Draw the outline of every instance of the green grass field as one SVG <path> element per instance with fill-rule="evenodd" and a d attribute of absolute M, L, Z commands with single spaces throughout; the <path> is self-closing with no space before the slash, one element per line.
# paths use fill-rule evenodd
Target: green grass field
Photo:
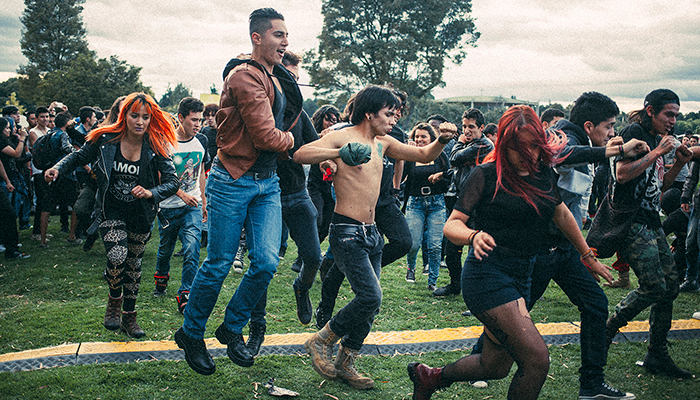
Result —
<path fill-rule="evenodd" d="M 407 362 L 418 360 L 433 365 L 442 365 L 462 357 L 462 352 L 434 352 L 420 355 L 366 356 L 358 359 L 358 368 L 375 379 L 377 388 L 368 392 L 359 392 L 340 382 L 325 382 L 312 370 L 307 356 L 262 356 L 251 369 L 240 368 L 225 358 L 216 359 L 217 373 L 207 377 L 197 375 L 183 362 L 164 361 L 67 367 L 0 374 L 0 398 L 60 398 L 67 397 L 112 399 L 135 398 L 201 398 L 252 399 L 269 397 L 260 384 L 274 376 L 277 385 L 300 392 L 303 399 L 408 399 L 412 388 L 405 369 Z M 31 259 L 0 262 L 0 354 L 69 343 L 126 341 L 124 334 L 102 328 L 108 288 L 102 277 L 105 261 L 103 248 L 99 239 L 91 252 L 85 254 L 80 247 L 65 242 L 67 235 L 58 232 L 57 216 L 48 230 L 56 236 L 45 250 L 29 239 L 30 231 L 21 231 L 22 250 L 32 255 Z M 374 331 L 429 329 L 479 325 L 475 318 L 462 316 L 465 306 L 459 295 L 436 300 L 428 290 L 426 276 L 419 275 L 415 284 L 405 282 L 405 257 L 382 270 L 383 305 L 374 325 Z M 609 355 L 607 378 L 612 385 L 635 393 L 638 399 L 699 399 L 699 380 L 676 381 L 662 376 L 652 376 L 633 364 L 645 356 L 645 343 L 614 344 Z M 152 296 L 158 235 L 156 228 L 145 253 L 141 290 L 137 304 L 139 322 L 146 332 L 146 340 L 170 340 L 183 321 L 175 300 L 180 277 L 181 259 L 174 258 L 168 295 L 159 299 Z M 289 249 L 270 285 L 268 300 L 268 333 L 315 332 L 315 327 L 301 325 L 296 318 L 292 287 L 295 273 L 289 268 L 297 253 L 291 240 Z M 578 389 L 579 345 L 549 346 L 552 360 L 549 377 L 540 396 L 544 399 L 576 398 Z M 579 321 L 579 312 L 553 282 L 531 313 L 535 322 Z M 436 399 L 497 399 L 506 397 L 509 378 L 491 383 L 487 390 L 475 389 L 465 384 L 456 384 L 432 397 Z M 700 340 L 671 341 L 671 353 L 679 365 L 696 373 L 700 372 Z M 222 320 L 225 307 L 242 276 L 232 272 L 227 279 L 208 325 L 206 337 L 211 337 Z M 700 308 L 700 293 L 680 295 L 675 303 L 674 319 L 687 319 Z M 629 290 L 606 289 L 610 310 Z M 343 284 L 337 305 L 338 309 L 353 297 L 349 285 Z M 314 307 L 320 298 L 320 279 L 310 292 Z M 450 281 L 445 270 L 441 270 L 438 287 Z M 638 316 L 638 320 L 648 319 L 648 310 Z M 207 254 L 202 250 L 202 262 Z"/>

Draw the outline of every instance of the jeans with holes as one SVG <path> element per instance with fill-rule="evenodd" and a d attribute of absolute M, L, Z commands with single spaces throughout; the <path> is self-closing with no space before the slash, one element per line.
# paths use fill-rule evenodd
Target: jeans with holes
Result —
<path fill-rule="evenodd" d="M 207 321 L 215 305 L 222 285 L 229 272 L 237 251 L 242 228 L 245 226 L 250 265 L 240 282 L 225 311 L 224 324 L 231 332 L 240 333 L 251 317 L 251 312 L 265 293 L 279 262 L 278 253 L 280 244 L 282 223 L 280 198 L 279 179 L 275 173 L 267 179 L 258 179 L 244 175 L 236 180 L 223 168 L 214 164 L 207 181 L 206 191 L 209 226 L 208 255 L 195 277 L 191 290 L 183 327 L 184 332 L 191 338 L 200 339 L 204 337 Z"/>
<path fill-rule="evenodd" d="M 332 331 L 342 338 L 343 346 L 355 350 L 360 350 L 364 341 L 371 329 L 375 315 L 379 312 L 382 298 L 382 290 L 380 284 L 380 280 L 382 249 L 384 242 L 375 225 L 331 224 L 329 238 L 336 264 L 345 276 L 350 284 L 355 297 L 333 317 L 329 323 Z"/>
<path fill-rule="evenodd" d="M 161 208 L 161 213 L 170 225 L 164 227 L 159 218 L 160 243 L 157 254 L 156 275 L 167 275 L 170 270 L 170 263 L 173 251 L 178 237 L 182 243 L 183 263 L 181 282 L 178 292 L 180 294 L 184 291 L 190 291 L 192 283 L 199 267 L 200 253 L 200 244 L 202 228 L 202 211 L 201 206 L 186 206 L 175 208 Z"/>
<path fill-rule="evenodd" d="M 412 196 L 409 198 L 406 210 L 406 219 L 411 232 L 412 242 L 412 246 L 407 256 L 407 262 L 409 270 L 415 270 L 417 254 L 421 246 L 425 228 L 428 241 L 427 246 L 429 271 L 428 282 L 429 285 L 435 285 L 439 274 L 440 258 L 442 239 L 443 235 L 442 233 L 446 218 L 446 210 L 443 194 L 420 197 Z"/>

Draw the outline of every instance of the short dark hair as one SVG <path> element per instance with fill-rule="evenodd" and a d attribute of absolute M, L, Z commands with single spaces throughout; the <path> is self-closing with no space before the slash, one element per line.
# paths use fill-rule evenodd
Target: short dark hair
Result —
<path fill-rule="evenodd" d="M 45 114 L 50 114 L 50 113 L 47 107 L 41 106 L 40 106 L 36 108 L 35 113 L 37 115 L 47 113 Z"/>
<path fill-rule="evenodd" d="M 249 17 L 249 35 L 252 35 L 254 32 L 263 35 L 271 26 L 271 20 L 284 20 L 284 16 L 272 8 L 260 8 L 262 9 L 257 9 L 252 12 Z"/>
<path fill-rule="evenodd" d="M 551 123 L 552 121 L 555 117 L 564 118 L 566 117 L 565 113 L 561 110 L 554 108 L 549 107 L 551 108 L 547 108 L 541 115 L 540 118 L 541 122 L 544 122 Z"/>
<path fill-rule="evenodd" d="M 178 108 L 178 115 L 182 115 L 184 119 L 189 116 L 191 112 L 203 112 L 204 108 L 203 102 L 193 97 L 184 97 L 180 102 Z"/>
<path fill-rule="evenodd" d="M 2 115 L 5 116 L 15 114 L 19 112 L 19 108 L 13 105 L 7 105 L 3 107 L 2 111 Z"/>
<path fill-rule="evenodd" d="M 349 121 L 354 125 L 359 125 L 364 119 L 366 114 L 375 114 L 384 108 L 397 109 L 401 107 L 401 102 L 398 97 L 394 94 L 392 89 L 383 86 L 373 85 L 369 85 L 356 94 L 354 102 L 354 108 Z"/>
<path fill-rule="evenodd" d="M 70 119 L 72 119 L 71 113 L 67 112 L 62 112 L 57 114 L 54 120 L 55 127 L 61 129 L 65 127 Z"/>
<path fill-rule="evenodd" d="M 602 122 L 615 117 L 619 114 L 619 109 L 615 102 L 607 96 L 597 92 L 585 92 L 575 101 L 570 113 L 570 122 L 582 128 L 584 127 L 585 122 L 590 121 L 595 127 Z"/>
<path fill-rule="evenodd" d="M 216 104 L 212 103 L 208 104 L 204 107 L 203 115 L 205 116 L 214 115 L 218 112 L 219 108 L 220 107 Z"/>
<path fill-rule="evenodd" d="M 288 50 L 286 50 L 283 56 L 282 60 L 282 64 L 285 66 L 290 66 L 288 65 L 296 66 L 300 63 L 302 59 L 301 56 L 295 53 Z"/>
<path fill-rule="evenodd" d="M 485 135 L 495 135 L 497 134 L 498 126 L 494 123 L 490 123 L 486 125 L 482 132 Z"/>
<path fill-rule="evenodd" d="M 97 117 L 98 121 L 104 118 L 105 117 L 105 113 L 102 111 L 97 111 L 97 109 L 95 113 L 96 115 L 96 119 Z"/>
<path fill-rule="evenodd" d="M 479 109 L 475 108 L 470 108 L 463 113 L 462 118 L 463 119 L 474 119 L 478 128 L 485 124 L 485 118 L 483 114 Z"/>
<path fill-rule="evenodd" d="M 24 116 L 28 118 L 29 116 L 33 114 L 36 115 L 36 114 L 35 110 L 29 110 L 24 113 Z"/>
<path fill-rule="evenodd" d="M 96 114 L 95 110 L 91 107 L 89 106 L 85 106 L 79 109 L 79 116 L 81 123 L 84 123 L 85 121 L 93 116 L 93 114 Z"/>
<path fill-rule="evenodd" d="M 434 114 L 436 115 L 432 115 L 426 119 L 426 122 L 428 122 L 432 120 L 436 120 L 442 122 L 440 123 L 447 122 L 449 121 L 443 116 L 439 114 Z"/>

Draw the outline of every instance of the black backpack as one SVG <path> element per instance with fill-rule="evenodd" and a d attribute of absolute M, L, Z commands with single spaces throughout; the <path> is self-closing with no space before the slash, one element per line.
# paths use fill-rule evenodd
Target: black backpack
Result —
<path fill-rule="evenodd" d="M 38 138 L 35 142 L 31 150 L 33 163 L 36 168 L 42 171 L 49 169 L 57 162 L 61 159 L 62 153 L 59 145 L 55 139 L 55 136 L 61 132 L 52 132 Z"/>

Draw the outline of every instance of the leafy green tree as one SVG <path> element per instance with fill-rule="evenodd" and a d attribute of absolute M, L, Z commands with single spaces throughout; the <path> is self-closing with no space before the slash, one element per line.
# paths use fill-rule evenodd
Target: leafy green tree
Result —
<path fill-rule="evenodd" d="M 75 114 L 81 106 L 89 105 L 108 109 L 117 97 L 135 92 L 146 92 L 152 94 L 149 88 L 143 85 L 140 80 L 140 67 L 132 66 L 114 56 L 107 59 L 96 59 L 90 54 L 84 54 L 62 68 L 47 74 L 37 82 L 33 80 L 31 76 L 20 79 L 20 87 L 24 88 L 36 84 L 38 89 L 35 100 L 36 104 L 47 105 L 54 101 L 60 101 L 67 105 L 70 111 Z"/>
<path fill-rule="evenodd" d="M 20 19 L 24 26 L 20 43 L 22 51 L 29 61 L 29 65 L 39 73 L 52 72 L 65 67 L 80 55 L 95 55 L 89 50 L 86 38 L 86 31 L 83 25 L 81 14 L 85 0 L 24 0 L 25 9 Z M 18 71 L 22 74 L 26 73 L 24 66 Z"/>
<path fill-rule="evenodd" d="M 35 108 L 32 102 L 21 96 L 19 81 L 19 77 L 12 77 L 3 82 L 0 82 L 0 104 L 10 105 L 11 104 L 16 105 L 22 109 L 26 110 Z"/>
<path fill-rule="evenodd" d="M 390 84 L 406 92 L 409 96 L 410 102 L 428 95 L 434 87 L 444 86 L 443 74 L 446 59 L 459 64 L 466 54 L 466 47 L 474 45 L 480 34 L 475 29 L 474 21 L 469 15 L 471 8 L 471 0 L 324 0 L 322 7 L 324 22 L 318 49 L 308 52 L 305 56 L 312 85 L 318 85 L 316 95 L 336 97 L 339 92 L 351 93 L 368 84 Z"/>
<path fill-rule="evenodd" d="M 172 113 L 176 112 L 178 107 L 179 103 L 183 98 L 192 96 L 192 91 L 186 86 L 181 82 L 176 85 L 174 89 L 169 86 L 164 94 L 158 102 L 159 106 L 165 110 Z"/>

